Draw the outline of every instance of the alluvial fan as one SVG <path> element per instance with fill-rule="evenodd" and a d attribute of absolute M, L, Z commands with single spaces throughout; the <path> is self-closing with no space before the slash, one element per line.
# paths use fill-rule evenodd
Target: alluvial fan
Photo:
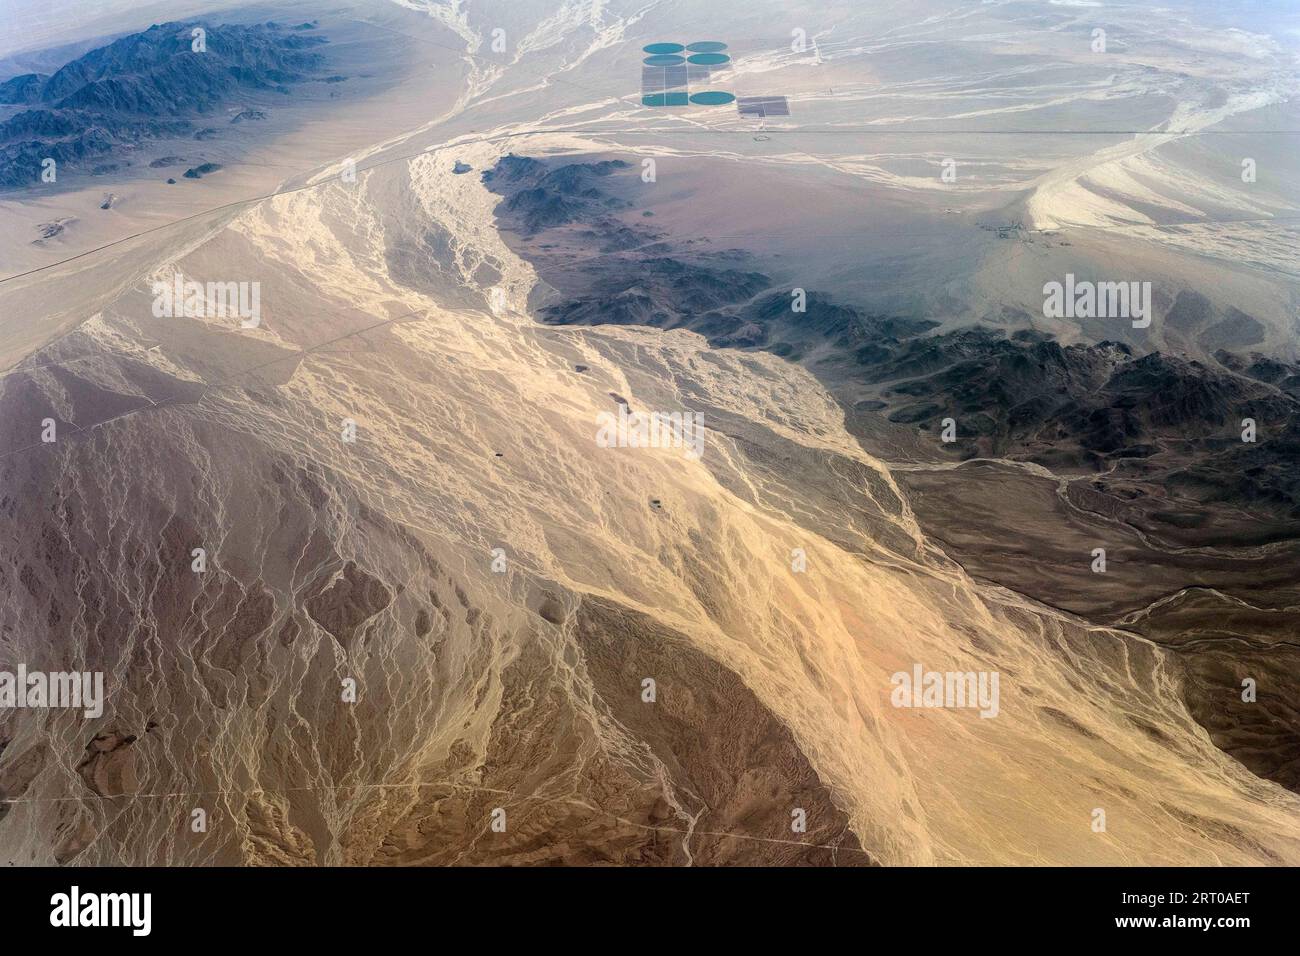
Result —
<path fill-rule="evenodd" d="M 1300 390 L 1290 306 L 1297 276 L 1278 245 L 1238 256 L 1239 230 L 1300 204 L 1276 179 L 1254 194 L 1211 181 L 1222 140 L 1200 134 L 1285 113 L 1287 59 L 1261 35 L 1159 37 L 1126 9 L 1127 45 L 1106 62 L 1079 10 L 926 8 L 901 25 L 869 10 L 760 40 L 777 4 L 734 4 L 733 16 L 621 4 L 449 5 L 413 0 L 239 26 L 204 19 L 166 24 L 0 84 L 0 101 L 45 113 L 113 133 L 66 155 L 64 179 L 26 185 L 55 138 L 1 154 L 15 224 L 0 280 L 0 512 L 0 856 L 15 864 L 524 865 L 1294 864 L 1300 861 L 1294 650 L 1297 490 L 1289 476 Z M 1228 43 L 1251 47 L 1248 77 L 1220 60 Z M 194 90 L 197 28 L 214 48 Z M 168 128 L 141 125 L 170 90 Z M 642 104 L 643 65 L 665 89 Z"/>

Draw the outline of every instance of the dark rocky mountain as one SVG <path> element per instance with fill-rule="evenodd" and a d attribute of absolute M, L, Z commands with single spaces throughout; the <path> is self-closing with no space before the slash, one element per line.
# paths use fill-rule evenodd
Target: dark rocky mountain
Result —
<path fill-rule="evenodd" d="M 745 300 L 770 287 L 770 279 L 761 273 L 712 268 L 691 264 L 671 256 L 639 259 L 635 275 L 619 269 L 601 269 L 588 296 L 546 308 L 543 319 L 554 324 L 637 324 L 663 328 L 687 326 L 715 338 L 722 338 L 735 331 L 735 322 L 727 318 L 710 315 L 712 311 L 740 300 Z"/>
<path fill-rule="evenodd" d="M 633 178 L 623 161 L 549 163 L 509 154 L 482 178 L 504 198 L 496 214 L 506 229 L 521 237 L 557 295 L 539 310 L 544 321 L 558 325 L 631 324 L 698 331 L 714 346 L 762 349 L 801 363 L 839 391 L 871 395 L 856 402 L 853 413 L 882 416 L 888 424 L 931 434 L 944 455 L 958 459 L 1007 458 L 1076 474 L 1096 473 L 1095 487 L 1131 499 L 1157 480 L 1191 500 L 1254 509 L 1275 519 L 1300 520 L 1300 479 L 1293 478 L 1290 463 L 1300 449 L 1300 367 L 1220 349 L 1213 365 L 1162 353 L 1139 355 L 1122 343 L 1063 345 L 1043 333 L 976 326 L 944 331 L 925 318 L 877 315 L 808 289 L 800 312 L 793 307 L 792 292 L 762 273 L 738 268 L 745 257 L 724 252 L 698 252 L 637 222 L 629 225 L 614 215 L 629 208 L 618 181 Z M 1210 302 L 1195 292 L 1179 295 L 1172 322 L 1196 312 L 1201 322 L 1242 325 L 1244 314 L 1216 316 Z M 956 422 L 956 441 L 939 444 L 939 433 L 945 418 Z M 1256 441 L 1242 441 L 1243 419 L 1255 421 Z"/>
<path fill-rule="evenodd" d="M 484 173 L 483 178 L 497 190 L 508 189 L 507 211 L 517 218 L 518 223 L 527 234 L 581 220 L 624 207 L 625 203 L 597 187 L 597 181 L 630 166 L 621 159 L 582 164 L 569 164 L 553 169 L 536 160 L 511 154 L 503 158 L 494 169 Z"/>
<path fill-rule="evenodd" d="M 219 171 L 222 167 L 220 164 L 212 163 L 203 163 L 198 166 L 187 169 L 183 175 L 185 178 L 198 179 L 211 173 Z"/>
<path fill-rule="evenodd" d="M 291 85 L 313 78 L 326 60 L 317 48 L 329 41 L 311 33 L 309 23 L 288 29 L 275 23 L 209 26 L 204 24 L 172 22 L 122 38 L 78 57 L 51 75 L 29 74 L 13 77 L 0 84 L 0 104 L 28 107 L 0 122 L 0 188 L 15 188 L 39 181 L 42 159 L 52 156 L 61 168 L 78 169 L 86 161 L 147 140 L 189 134 L 195 127 L 194 118 L 218 110 L 232 100 L 252 92 L 288 92 Z M 205 29 L 205 51 L 194 52 L 192 30 Z"/>

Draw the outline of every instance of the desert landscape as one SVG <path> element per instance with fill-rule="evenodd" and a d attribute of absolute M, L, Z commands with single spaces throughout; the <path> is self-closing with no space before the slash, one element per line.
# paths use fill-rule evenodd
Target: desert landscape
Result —
<path fill-rule="evenodd" d="M 898 5 L 566 0 L 367 0 L 97 6 L 95 16 L 1 0 L 0 121 L 0 672 L 102 675 L 102 711 L 0 692 L 0 857 L 12 865 L 1287 866 L 1300 863 L 1300 411 L 1299 14 L 1287 3 L 914 2 Z"/>

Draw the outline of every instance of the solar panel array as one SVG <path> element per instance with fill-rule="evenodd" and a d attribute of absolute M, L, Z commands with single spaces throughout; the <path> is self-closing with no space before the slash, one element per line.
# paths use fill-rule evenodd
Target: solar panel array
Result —
<path fill-rule="evenodd" d="M 784 96 L 770 96 L 741 97 L 737 99 L 737 109 L 739 114 L 743 116 L 767 117 L 772 116 L 789 116 L 788 99 Z"/>

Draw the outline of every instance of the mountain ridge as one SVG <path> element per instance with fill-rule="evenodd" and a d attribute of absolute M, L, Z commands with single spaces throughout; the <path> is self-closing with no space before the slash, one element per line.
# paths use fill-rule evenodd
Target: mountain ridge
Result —
<path fill-rule="evenodd" d="M 195 120 L 248 93 L 289 94 L 291 86 L 310 79 L 326 66 L 326 58 L 316 49 L 330 42 L 324 36 L 274 23 L 208 26 L 196 21 L 177 21 L 153 26 L 87 52 L 50 75 L 28 73 L 0 82 L 0 104 L 28 107 L 0 122 L 0 188 L 14 189 L 40 181 L 44 158 L 76 170 L 84 162 L 138 146 L 148 140 L 185 135 L 195 128 Z M 194 31 L 202 29 L 203 46 L 197 51 Z"/>

